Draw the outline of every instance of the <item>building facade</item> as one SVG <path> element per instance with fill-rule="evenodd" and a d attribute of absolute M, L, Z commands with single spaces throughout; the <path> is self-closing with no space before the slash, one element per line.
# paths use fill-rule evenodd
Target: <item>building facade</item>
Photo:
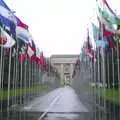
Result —
<path fill-rule="evenodd" d="M 74 65 L 77 59 L 78 59 L 78 55 L 52 55 L 50 58 L 51 63 L 57 70 L 60 75 L 61 80 L 61 84 L 64 84 L 64 80 L 68 79 L 72 80 L 72 77 L 74 69 Z"/>

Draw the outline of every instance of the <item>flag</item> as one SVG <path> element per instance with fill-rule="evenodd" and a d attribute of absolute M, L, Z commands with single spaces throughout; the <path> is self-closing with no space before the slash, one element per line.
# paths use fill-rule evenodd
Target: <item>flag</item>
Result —
<path fill-rule="evenodd" d="M 18 58 L 19 62 L 22 63 L 26 60 L 27 56 L 27 54 L 25 53 L 21 54 L 20 54 Z"/>
<path fill-rule="evenodd" d="M 0 45 L 5 45 L 7 42 L 7 38 L 2 30 L 0 32 L 1 32 L 0 39 Z"/>
<path fill-rule="evenodd" d="M 29 45 L 30 43 L 30 45 L 35 52 L 36 52 L 36 46 L 33 40 L 31 38 Z"/>
<path fill-rule="evenodd" d="M 24 45 L 20 46 L 20 47 L 18 59 L 20 63 L 21 61 L 21 63 L 25 61 L 27 58 L 27 54 L 26 49 L 27 49 L 25 45 Z"/>
<path fill-rule="evenodd" d="M 114 24 L 119 24 L 120 26 L 120 16 L 116 14 L 116 8 L 113 12 L 113 10 L 108 3 L 107 0 L 103 0 L 103 4 L 106 6 L 109 11 L 110 13 L 111 11 L 111 15 L 112 13 L 115 18 L 115 22 L 117 22 Z"/>
<path fill-rule="evenodd" d="M 41 52 L 40 55 L 40 64 L 43 65 L 44 65 L 44 59 L 43 52 Z"/>
<path fill-rule="evenodd" d="M 111 7 L 108 7 L 108 4 L 105 4 L 107 3 L 103 0 L 97 0 L 98 13 L 99 15 L 100 16 L 106 20 L 108 22 L 112 24 L 114 24 L 118 23 L 119 25 L 120 21 L 119 22 L 120 19 L 110 10 L 112 9 L 108 9 Z"/>
<path fill-rule="evenodd" d="M 27 25 L 21 21 L 17 16 L 16 18 L 17 22 L 17 26 L 19 26 L 20 27 L 28 30 L 28 25 Z"/>
<path fill-rule="evenodd" d="M 91 60 L 96 61 L 96 57 L 95 52 L 93 49 L 85 48 L 84 49 L 85 53 Z"/>
<path fill-rule="evenodd" d="M 108 40 L 108 49 L 112 49 L 112 47 L 115 51 L 116 49 L 116 44 L 113 38 L 114 37 L 109 37 Z"/>
<path fill-rule="evenodd" d="M 15 41 L 8 33 L 3 30 L 4 29 L 0 27 L 1 33 L 0 40 L 0 44 L 1 42 L 0 46 L 2 46 L 6 48 L 11 48 L 14 44 L 15 46 Z"/>
<path fill-rule="evenodd" d="M 26 43 L 28 44 L 29 42 L 30 44 L 32 39 L 30 34 L 29 31 L 21 27 L 17 26 L 16 29 L 16 34 L 17 38 L 21 39 L 22 40 Z"/>
<path fill-rule="evenodd" d="M 40 59 L 36 57 L 36 52 L 37 52 L 35 44 L 33 40 L 32 39 L 31 43 L 28 44 L 28 48 L 27 52 L 28 56 L 30 59 L 30 60 L 35 62 L 38 63 L 38 61 L 36 60 Z"/>
<path fill-rule="evenodd" d="M 41 52 L 40 58 L 39 61 L 40 66 L 41 64 L 41 69 L 44 70 L 45 70 L 46 63 L 45 59 L 43 55 L 43 52 Z"/>
<path fill-rule="evenodd" d="M 92 45 L 89 34 L 89 29 L 87 29 L 87 38 L 86 47 L 91 49 L 92 47 Z"/>
<path fill-rule="evenodd" d="M 97 40 L 95 41 L 97 49 L 98 48 L 106 48 L 108 46 L 108 42 L 106 38 L 104 37 L 103 39 L 99 40 Z"/>
<path fill-rule="evenodd" d="M 100 31 L 100 37 L 99 35 L 100 39 L 102 36 L 105 37 L 113 37 L 115 34 L 115 32 L 111 31 L 106 24 L 105 24 L 101 21 L 100 20 L 98 17 Z"/>
<path fill-rule="evenodd" d="M 11 33 L 12 34 L 15 36 L 15 31 L 16 33 L 15 29 L 16 25 L 15 26 L 16 21 L 15 17 L 12 12 L 9 8 L 4 2 L 3 0 L 0 0 L 0 22 L 4 25 L 5 29 L 9 30 Z"/>
<path fill-rule="evenodd" d="M 93 35 L 94 40 L 98 40 L 100 36 L 100 28 L 96 26 L 96 25 L 92 23 L 92 27 Z"/>
<path fill-rule="evenodd" d="M 109 44 L 108 43 L 106 36 L 108 37 L 109 35 L 109 31 L 106 30 L 105 32 L 105 29 L 103 29 L 100 23 L 99 26 L 101 28 L 99 28 L 94 24 L 92 24 L 93 30 L 93 35 L 96 45 L 97 48 L 107 48 L 105 47 Z M 102 28 L 103 34 L 102 36 L 101 30 Z M 111 34 L 110 33 L 110 35 L 111 35 Z"/>
<path fill-rule="evenodd" d="M 0 0 L 0 5 L 4 7 L 5 8 L 10 11 L 10 9 L 7 5 L 3 0 Z"/>
<path fill-rule="evenodd" d="M 103 23 L 103 36 L 110 37 L 115 35 L 115 33 L 110 31 L 107 29 L 106 28 L 106 27 Z"/>
<path fill-rule="evenodd" d="M 107 30 L 109 30 L 111 32 L 115 33 L 116 29 L 114 26 L 116 24 L 111 23 L 107 18 L 108 18 L 108 16 L 106 17 L 102 16 L 104 15 L 101 11 L 101 16 L 96 17 L 98 18 L 98 22 L 99 20 L 102 24 L 103 25 L 104 24 Z"/>
<path fill-rule="evenodd" d="M 115 13 L 111 8 L 106 0 L 103 0 L 103 4 L 106 5 L 106 6 L 112 14 L 116 17 L 116 14 Z"/>
<path fill-rule="evenodd" d="M 30 46 L 32 45 L 28 44 L 27 54 L 30 59 L 34 54 L 35 52 L 35 49 Z"/>
<path fill-rule="evenodd" d="M 98 0 L 97 2 L 98 14 L 99 21 L 101 21 L 105 26 L 106 30 L 108 30 L 110 32 L 115 33 L 116 31 L 116 26 L 115 28 L 116 24 L 120 24 L 117 22 L 120 22 L 120 18 L 118 21 L 118 19 L 109 9 L 104 3 L 102 0 Z"/>

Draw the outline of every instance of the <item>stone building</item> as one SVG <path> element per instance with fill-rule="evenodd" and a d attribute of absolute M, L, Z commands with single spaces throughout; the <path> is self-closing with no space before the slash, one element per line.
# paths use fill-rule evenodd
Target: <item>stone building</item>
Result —
<path fill-rule="evenodd" d="M 72 80 L 72 77 L 74 69 L 74 65 L 77 59 L 78 59 L 78 55 L 51 55 L 50 59 L 51 63 L 57 70 L 60 75 L 61 80 L 61 84 L 63 84 L 65 79 L 69 79 Z"/>

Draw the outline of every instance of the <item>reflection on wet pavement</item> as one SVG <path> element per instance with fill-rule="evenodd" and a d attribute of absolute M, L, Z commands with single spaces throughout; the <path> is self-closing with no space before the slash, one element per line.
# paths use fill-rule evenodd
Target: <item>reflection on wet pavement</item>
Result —
<path fill-rule="evenodd" d="M 82 104 L 74 90 L 70 87 L 64 87 L 66 88 L 61 88 L 57 89 L 42 97 L 38 98 L 30 104 L 24 107 L 24 110 L 34 111 L 43 112 L 47 112 L 45 111 L 50 112 L 88 112 L 88 109 Z"/>
<path fill-rule="evenodd" d="M 27 105 L 23 107 L 19 107 L 19 109 L 14 108 L 14 113 L 12 110 L 9 114 L 9 120 L 29 120 L 42 120 L 40 119 L 49 120 L 80 120 L 78 119 L 84 120 L 88 120 L 90 115 L 88 110 L 82 103 L 79 99 L 76 93 L 71 87 L 67 86 L 68 87 L 59 88 L 51 92 L 44 96 L 40 97 L 39 97 L 35 99 Z M 16 110 L 16 114 L 15 112 Z M 5 118 L 5 115 L 4 116 Z M 41 117 L 42 116 L 44 117 Z"/>
<path fill-rule="evenodd" d="M 95 99 L 91 105 L 91 106 L 95 106 L 93 110 L 88 109 L 88 106 L 86 106 L 83 100 L 83 95 L 81 94 L 78 98 L 78 96 L 74 90 L 70 87 L 66 87 L 64 88 L 60 88 L 53 91 L 49 93 L 44 96 L 40 97 L 38 97 L 32 101 L 27 105 L 26 105 L 23 107 L 16 107 L 9 112 L 5 111 L 0 113 L 0 120 L 119 120 L 119 104 L 116 104 L 112 102 L 108 101 L 105 102 L 105 106 L 102 105 L 104 104 L 98 104 L 102 102 L 98 101 L 98 100 L 102 100 L 104 98 L 98 99 L 98 96 L 95 96 L 94 95 Z M 42 116 L 44 117 L 41 117 Z"/>

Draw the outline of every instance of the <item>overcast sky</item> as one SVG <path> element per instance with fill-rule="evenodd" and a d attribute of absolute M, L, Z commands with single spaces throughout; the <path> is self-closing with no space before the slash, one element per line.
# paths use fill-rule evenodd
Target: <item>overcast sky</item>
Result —
<path fill-rule="evenodd" d="M 96 0 L 5 0 L 5 1 L 9 7 L 15 11 L 16 11 L 16 15 L 25 23 L 29 25 L 29 30 L 33 37 L 35 42 L 40 49 L 44 52 L 45 56 L 49 56 L 52 54 L 79 54 L 82 43 L 84 41 L 85 37 L 86 28 L 89 18 L 91 15 L 93 6 L 95 5 L 94 2 Z"/>

